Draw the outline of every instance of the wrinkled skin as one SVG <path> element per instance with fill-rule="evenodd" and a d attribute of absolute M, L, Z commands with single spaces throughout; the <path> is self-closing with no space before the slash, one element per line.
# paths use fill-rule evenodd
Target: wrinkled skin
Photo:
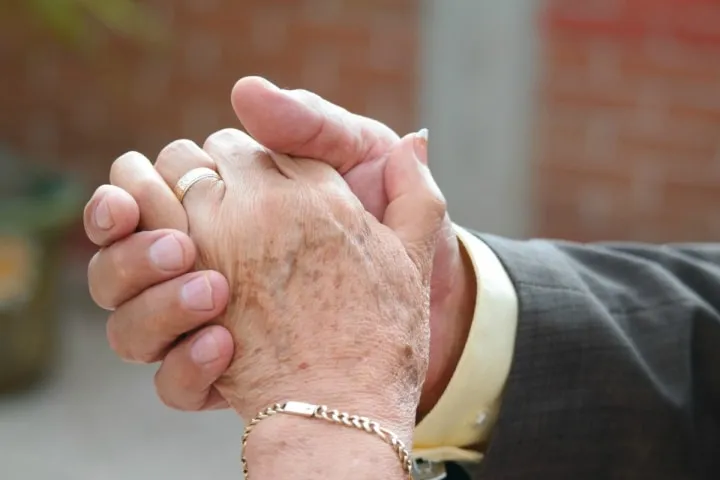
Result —
<path fill-rule="evenodd" d="M 223 312 L 229 296 L 226 279 L 218 272 L 193 269 L 197 249 L 188 236 L 188 220 L 184 210 L 147 159 L 136 153 L 116 160 L 110 175 L 111 184 L 100 187 L 86 206 L 85 223 L 89 238 L 101 248 L 89 266 L 90 293 L 98 304 L 113 311 L 108 321 L 108 340 L 118 356 L 130 361 L 148 362 L 163 361 L 155 380 L 158 394 L 167 405 L 183 410 L 200 410 L 228 406 L 212 385 L 233 358 L 233 342 L 228 331 L 217 325 L 204 326 Z M 312 157 L 338 170 L 371 215 L 384 222 L 388 214 L 388 192 L 397 189 L 404 179 L 402 175 L 391 175 L 391 152 L 401 141 L 394 132 L 379 122 L 352 114 L 308 92 L 280 90 L 262 79 L 250 77 L 239 81 L 233 91 L 232 102 L 238 117 L 250 134 L 266 147 L 298 157 Z M 454 369 L 465 342 L 474 303 L 474 273 L 466 255 L 462 254 L 447 214 L 437 234 L 437 249 L 433 264 L 431 298 L 431 355 L 419 413 L 427 412 L 441 395 Z M 165 236 L 173 237 L 183 248 L 183 263 L 168 270 L 149 264 L 153 242 Z M 202 279 L 212 290 L 211 298 L 203 299 L 201 308 L 190 308 L 182 292 L 183 285 Z M 177 151 L 187 140 L 170 144 L 158 157 L 158 167 L 168 158 L 178 160 Z M 193 352 L 209 337 L 218 356 L 200 359 Z M 113 222 L 102 226 L 97 220 L 101 211 L 106 215 L 112 211 Z"/>
<path fill-rule="evenodd" d="M 366 410 L 381 419 L 394 411 L 388 422 L 411 429 L 429 361 L 429 305 L 431 269 L 437 234 L 445 217 L 445 205 L 425 166 L 416 159 L 412 135 L 388 155 L 388 174 L 403 177 L 391 191 L 383 225 L 366 210 L 337 171 L 324 163 L 270 153 L 241 131 L 226 129 L 210 136 L 203 149 L 186 142 L 172 151 L 185 160 L 177 163 L 171 155 L 164 155 L 155 166 L 170 186 L 188 169 L 181 168 L 195 155 L 200 166 L 215 161 L 222 181 L 205 180 L 193 188 L 184 199 L 189 233 L 198 251 L 198 268 L 218 271 L 227 278 L 231 300 L 225 312 L 214 322 L 230 330 L 236 346 L 231 364 L 215 385 L 220 393 L 245 419 L 273 403 L 312 396 L 314 401 L 337 405 L 367 405 Z"/>

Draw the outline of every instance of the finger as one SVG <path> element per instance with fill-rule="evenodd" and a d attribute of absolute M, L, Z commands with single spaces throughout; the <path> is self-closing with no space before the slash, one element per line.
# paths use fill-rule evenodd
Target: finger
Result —
<path fill-rule="evenodd" d="M 219 172 L 223 179 L 248 182 L 248 175 L 254 177 L 262 174 L 268 170 L 273 170 L 277 171 L 277 167 L 264 147 L 246 133 L 236 129 L 229 128 L 215 132 L 207 138 L 202 148 L 215 162 Z"/>
<path fill-rule="evenodd" d="M 193 331 L 219 316 L 227 305 L 229 294 L 228 284 L 223 276 L 213 270 L 189 273 L 153 286 L 123 304 L 111 315 L 107 325 L 107 335 L 111 348 L 124 360 L 137 362 L 150 363 L 160 360 L 179 337 Z"/>
<path fill-rule="evenodd" d="M 215 161 L 202 149 L 196 144 L 189 140 L 177 140 L 166 146 L 160 153 L 155 164 L 156 170 L 170 187 L 174 188 L 185 175 L 196 169 L 206 169 L 217 173 L 217 167 Z M 205 198 L 209 195 L 222 195 L 224 188 L 224 183 L 215 178 L 207 177 L 199 180 L 187 188 L 182 202 L 187 211 L 187 205 L 197 204 L 197 200 L 193 203 L 192 198 Z"/>
<path fill-rule="evenodd" d="M 146 157 L 136 152 L 129 152 L 118 158 L 111 167 L 110 178 L 111 183 L 127 191 L 137 202 L 140 212 L 140 228 L 147 230 L 153 230 L 161 228 L 169 228 L 187 232 L 187 214 L 171 189 Z"/>
<path fill-rule="evenodd" d="M 91 259 L 88 269 L 88 279 L 91 296 L 100 307 L 107 309 L 113 309 L 149 287 L 165 280 L 176 277 L 190 270 L 193 266 L 196 256 L 195 246 L 189 237 L 181 232 L 166 229 L 136 233 L 101 250 Z"/>
<path fill-rule="evenodd" d="M 428 275 L 438 232 L 446 213 L 446 204 L 443 196 L 427 167 L 427 130 L 422 130 L 415 134 L 407 135 L 390 153 L 386 164 L 385 183 L 389 203 L 382 222 L 392 229 L 404 244 L 407 251 L 418 267 L 425 269 Z"/>
<path fill-rule="evenodd" d="M 306 90 L 282 90 L 261 77 L 246 77 L 236 82 L 231 95 L 232 104 L 238 118 L 250 135 L 269 150 L 297 157 L 313 158 L 329 164 L 343 174 L 359 164 L 373 160 L 383 155 L 399 138 L 396 133 L 380 122 L 351 113 Z"/>
<path fill-rule="evenodd" d="M 155 166 L 168 185 L 175 186 L 189 172 L 193 173 L 199 169 L 208 169 L 218 172 L 219 178 L 208 177 L 191 184 L 187 189 L 182 203 L 187 212 L 190 224 L 196 227 L 203 224 L 197 221 L 206 219 L 214 214 L 225 193 L 226 187 L 237 188 L 237 181 L 253 182 L 254 172 L 261 172 L 263 168 L 270 168 L 274 165 L 266 153 L 264 148 L 243 132 L 233 129 L 224 129 L 209 136 L 202 149 L 192 142 L 184 140 L 172 143 L 162 151 Z"/>
<path fill-rule="evenodd" d="M 194 411 L 227 407 L 227 403 L 212 386 L 225 371 L 233 358 L 234 344 L 230 332 L 221 326 L 208 326 L 190 336 L 175 346 L 168 352 L 155 376 L 155 385 L 159 398 L 169 407 L 185 411 Z"/>
<path fill-rule="evenodd" d="M 98 187 L 86 205 L 83 216 L 85 231 L 88 238 L 97 246 L 106 246 L 131 234 L 138 228 L 140 215 L 139 208 L 134 198 L 123 189 L 110 185 L 103 185 Z"/>
<path fill-rule="evenodd" d="M 204 143 L 203 148 L 214 160 L 228 190 L 234 192 L 242 192 L 242 199 L 252 199 L 258 197 L 252 193 L 269 181 L 285 180 L 286 178 L 273 160 L 272 154 L 246 133 L 236 129 L 224 129 L 210 135 Z M 207 199 L 196 204 L 190 201 L 186 202 L 191 225 L 203 225 L 197 221 L 213 216 L 216 211 L 217 206 Z M 235 197 L 232 204 L 236 206 L 241 197 Z"/>
<path fill-rule="evenodd" d="M 339 173 L 334 168 L 323 162 L 315 160 L 295 157 L 268 151 L 268 154 L 272 159 L 276 167 L 285 177 L 307 183 L 315 185 L 323 183 L 334 182 L 340 183 L 347 190 L 347 183 Z"/>

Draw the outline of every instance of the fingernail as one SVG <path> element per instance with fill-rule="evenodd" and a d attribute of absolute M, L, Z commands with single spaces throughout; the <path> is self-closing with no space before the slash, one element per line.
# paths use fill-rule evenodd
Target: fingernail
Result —
<path fill-rule="evenodd" d="M 214 361 L 218 359 L 220 355 L 218 344 L 211 332 L 206 334 L 201 336 L 192 343 L 190 352 L 192 360 L 197 364 L 203 365 Z"/>
<path fill-rule="evenodd" d="M 114 226 L 114 222 L 108 203 L 105 199 L 102 199 L 96 206 L 94 214 L 94 219 L 96 226 L 104 230 L 109 230 Z"/>
<path fill-rule="evenodd" d="M 166 235 L 154 243 L 150 248 L 149 255 L 153 264 L 160 269 L 166 271 L 176 271 L 184 268 L 184 252 L 180 242 L 176 239 L 174 235 Z"/>
<path fill-rule="evenodd" d="M 423 165 L 428 166 L 428 155 L 427 151 L 428 139 L 429 132 L 427 128 L 423 128 L 415 134 L 414 145 L 415 153 L 418 159 Z"/>
<path fill-rule="evenodd" d="M 205 276 L 201 276 L 190 281 L 183 286 L 181 293 L 183 304 L 188 308 L 192 310 L 212 310 L 214 307 L 214 302 L 212 294 L 212 288 L 209 282 Z"/>

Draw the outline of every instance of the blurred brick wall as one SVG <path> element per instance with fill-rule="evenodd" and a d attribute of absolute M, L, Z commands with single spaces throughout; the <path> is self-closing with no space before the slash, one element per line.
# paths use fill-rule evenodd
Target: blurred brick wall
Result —
<path fill-rule="evenodd" d="M 403 133 L 414 127 L 416 107 L 417 1 L 406 0 L 147 0 L 171 31 L 171 43 L 168 49 L 148 49 L 113 37 L 96 47 L 100 54 L 91 59 L 63 46 L 45 32 L 32 27 L 23 15 L 6 16 L 0 22 L 0 139 L 27 157 L 73 170 L 92 186 L 106 181 L 111 160 L 129 149 L 140 150 L 152 158 L 165 143 L 182 136 L 202 142 L 207 134 L 222 127 L 237 125 L 229 103 L 229 92 L 235 80 L 249 74 L 264 75 L 285 88 L 308 88 L 353 111 L 377 117 Z"/>
<path fill-rule="evenodd" d="M 415 0 L 147 0 L 171 28 L 171 48 L 155 51 L 113 38 L 99 44 L 97 58 L 85 58 L 29 25 L 23 16 L 0 19 L 0 139 L 30 158 L 72 169 L 91 186 L 106 181 L 110 161 L 125 150 L 136 149 L 153 156 L 163 144 L 179 136 L 201 140 L 214 129 L 236 124 L 228 102 L 229 89 L 239 76 L 259 73 L 288 88 L 309 88 L 349 109 L 381 119 L 403 133 L 415 127 L 419 8 Z M 543 35 L 537 150 L 534 165 L 535 181 L 536 234 L 577 239 L 716 240 L 720 237 L 720 221 L 715 213 L 720 199 L 720 0 L 545 0 L 547 5 L 540 22 Z"/>
<path fill-rule="evenodd" d="M 720 240 L 720 32 L 720 0 L 549 0 L 542 24 L 545 41 L 537 141 L 539 154 L 535 163 L 538 234 L 584 240 L 609 239 L 632 239 L 657 241 Z"/>

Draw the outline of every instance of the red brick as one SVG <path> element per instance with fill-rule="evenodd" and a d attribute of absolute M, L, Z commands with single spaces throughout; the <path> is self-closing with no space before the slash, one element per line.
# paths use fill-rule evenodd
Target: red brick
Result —
<path fill-rule="evenodd" d="M 644 41 L 628 43 L 620 49 L 620 67 L 624 76 L 631 77 L 655 77 L 662 78 L 670 83 L 712 85 L 720 81 L 720 49 L 704 49 L 700 47 L 688 47 L 672 40 L 646 39 Z"/>
<path fill-rule="evenodd" d="M 720 45 L 720 8 L 716 3 L 705 1 L 688 3 L 674 0 L 615 0 L 603 2 L 596 0 L 577 2 L 565 0 L 551 0 L 548 4 L 543 23 L 545 29 L 578 32 L 584 32 L 593 36 L 610 37 L 625 40 L 633 40 L 650 35 L 660 35 L 673 38 L 683 43 L 698 45 Z"/>
<path fill-rule="evenodd" d="M 589 41 L 582 36 L 576 35 L 553 34 L 548 36 L 543 47 L 546 61 L 554 65 L 560 65 L 572 68 L 586 68 L 588 65 L 590 52 L 588 48 Z"/>
<path fill-rule="evenodd" d="M 377 114 L 399 129 L 409 128 L 415 123 L 418 4 L 411 0 L 373 1 L 345 0 L 259 0 L 176 2 L 169 0 L 147 0 L 170 33 L 164 45 L 149 47 L 103 34 L 94 56 L 76 53 L 21 15 L 0 19 L 0 72 L 6 87 L 0 91 L 0 125 L 5 141 L 18 152 L 73 171 L 91 186 L 106 181 L 110 163 L 125 150 L 139 149 L 152 159 L 164 144 L 182 135 L 201 142 L 212 129 L 238 125 L 229 103 L 229 91 L 239 77 L 254 74 L 266 76 L 284 87 L 317 90 L 333 101 L 361 114 Z M 330 50 L 339 58 L 337 82 L 327 82 L 328 70 L 321 59 Z M 29 134 L 34 128 L 46 140 L 34 143 Z M 378 42 L 385 43 L 382 56 L 378 56 Z"/>
<path fill-rule="evenodd" d="M 720 198 L 720 94 L 717 87 L 720 76 L 720 41 L 720 23 L 713 20 L 720 10 L 717 5 L 632 0 L 612 14 L 608 1 L 588 0 L 581 2 L 550 0 L 551 18 L 542 68 L 543 78 L 538 133 L 544 137 L 536 143 L 537 172 L 536 204 L 538 233 L 588 240 L 607 238 L 665 241 L 716 240 L 720 234 L 716 211 Z M 606 48 L 598 57 L 598 41 Z M 654 34 L 666 32 L 661 43 Z"/>
<path fill-rule="evenodd" d="M 694 216 L 717 217 L 717 206 L 720 205 L 720 182 L 715 178 L 710 178 L 705 180 L 695 179 L 691 181 L 684 181 L 671 178 L 667 178 L 664 187 L 664 210 L 672 210 L 690 216 Z"/>

